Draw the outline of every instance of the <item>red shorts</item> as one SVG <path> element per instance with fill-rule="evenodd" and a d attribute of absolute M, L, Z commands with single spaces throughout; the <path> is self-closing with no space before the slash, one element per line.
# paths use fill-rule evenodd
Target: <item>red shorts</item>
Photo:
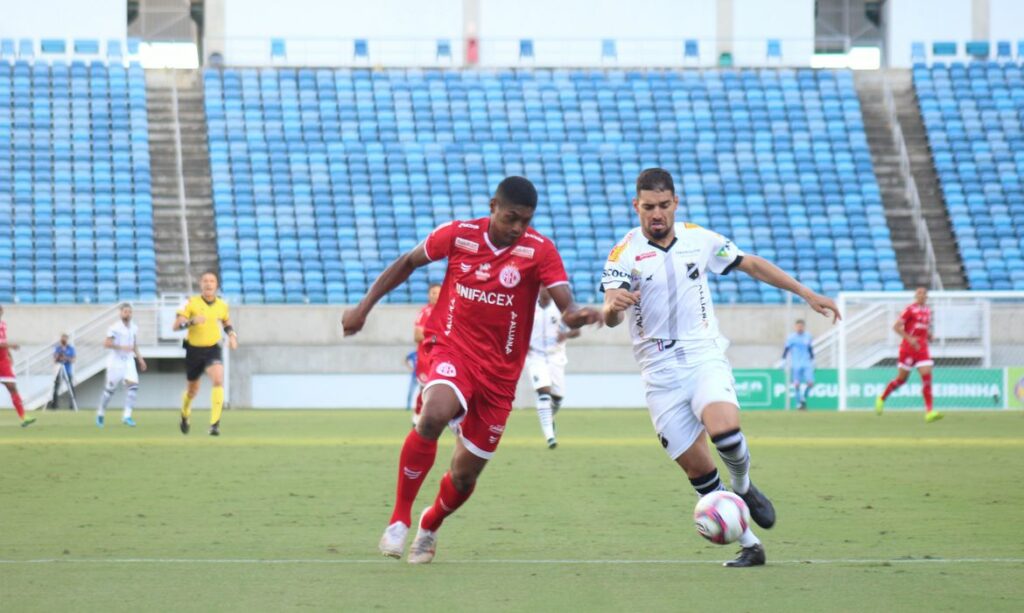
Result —
<path fill-rule="evenodd" d="M 930 366 L 934 363 L 930 356 L 928 346 L 926 340 L 918 339 L 918 347 L 915 348 L 905 341 L 901 343 L 899 354 L 899 368 L 910 370 L 924 366 Z"/>
<path fill-rule="evenodd" d="M 15 382 L 15 376 L 12 362 L 8 360 L 0 360 L 0 382 Z"/>
<path fill-rule="evenodd" d="M 460 440 L 472 454 L 485 459 L 490 459 L 497 448 L 512 408 L 515 391 L 482 376 L 473 361 L 462 358 L 459 354 L 440 347 L 433 347 L 430 357 L 431 367 L 423 390 L 436 385 L 444 385 L 453 389 L 463 409 L 459 416 L 451 422 L 458 427 Z"/>

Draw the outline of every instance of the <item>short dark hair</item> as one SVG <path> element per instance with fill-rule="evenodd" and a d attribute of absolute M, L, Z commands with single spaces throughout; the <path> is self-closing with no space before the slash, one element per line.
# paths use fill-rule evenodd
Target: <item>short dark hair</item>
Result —
<path fill-rule="evenodd" d="M 804 324 L 805 326 L 805 320 L 803 319 L 797 319 L 795 323 L 798 324 Z"/>
<path fill-rule="evenodd" d="M 637 178 L 636 186 L 637 196 L 642 190 L 659 191 L 668 191 L 674 194 L 674 182 L 670 173 L 662 168 L 649 168 L 642 171 Z"/>
<path fill-rule="evenodd" d="M 504 179 L 498 186 L 495 193 L 494 198 L 509 204 L 524 206 L 532 209 L 536 208 L 538 197 L 536 189 L 532 183 L 526 178 L 518 176 L 511 176 Z"/>
<path fill-rule="evenodd" d="M 133 308 L 131 303 L 127 302 L 123 302 L 119 304 L 119 309 L 129 308 Z"/>
<path fill-rule="evenodd" d="M 436 282 L 432 283 L 430 283 L 428 287 L 428 291 L 431 289 L 437 288 L 441 288 L 443 284 Z"/>
<path fill-rule="evenodd" d="M 205 276 L 207 275 L 211 275 L 215 277 L 219 284 L 219 275 L 216 271 L 212 270 L 207 270 L 200 274 L 200 279 Z"/>

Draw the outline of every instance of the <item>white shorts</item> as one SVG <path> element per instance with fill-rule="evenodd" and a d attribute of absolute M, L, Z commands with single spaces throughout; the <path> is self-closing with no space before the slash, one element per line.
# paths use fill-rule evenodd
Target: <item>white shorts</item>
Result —
<path fill-rule="evenodd" d="M 551 389 L 551 394 L 555 396 L 564 397 L 565 393 L 565 356 L 559 357 L 557 353 L 546 356 L 528 356 L 526 363 L 531 382 L 535 390 L 547 387 Z"/>
<path fill-rule="evenodd" d="M 135 359 L 132 357 L 128 359 L 112 358 L 107 360 L 106 379 L 108 387 L 117 385 L 123 382 L 127 385 L 139 382 L 139 378 Z"/>
<path fill-rule="evenodd" d="M 692 446 L 705 431 L 700 418 L 705 407 L 714 402 L 726 402 L 739 407 L 731 367 L 727 360 L 723 357 L 687 366 L 670 364 L 642 374 L 646 392 L 646 399 L 651 419 L 660 442 L 670 458 L 674 460 Z"/>

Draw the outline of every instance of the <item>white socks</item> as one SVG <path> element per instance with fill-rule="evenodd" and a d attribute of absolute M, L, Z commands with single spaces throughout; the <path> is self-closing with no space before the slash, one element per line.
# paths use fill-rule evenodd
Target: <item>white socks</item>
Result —
<path fill-rule="evenodd" d="M 537 401 L 537 411 L 542 431 L 546 440 L 554 439 L 555 437 L 552 407 L 552 397 L 548 394 L 538 394 Z"/>

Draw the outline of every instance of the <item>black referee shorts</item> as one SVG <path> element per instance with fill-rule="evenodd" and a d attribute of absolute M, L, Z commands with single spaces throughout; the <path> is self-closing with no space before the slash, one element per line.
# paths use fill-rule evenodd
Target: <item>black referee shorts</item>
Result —
<path fill-rule="evenodd" d="M 209 366 L 222 363 L 222 347 L 218 344 L 207 347 L 190 346 L 187 342 L 184 344 L 186 351 L 185 363 L 186 373 L 186 377 L 188 381 L 194 381 L 198 380 Z"/>

